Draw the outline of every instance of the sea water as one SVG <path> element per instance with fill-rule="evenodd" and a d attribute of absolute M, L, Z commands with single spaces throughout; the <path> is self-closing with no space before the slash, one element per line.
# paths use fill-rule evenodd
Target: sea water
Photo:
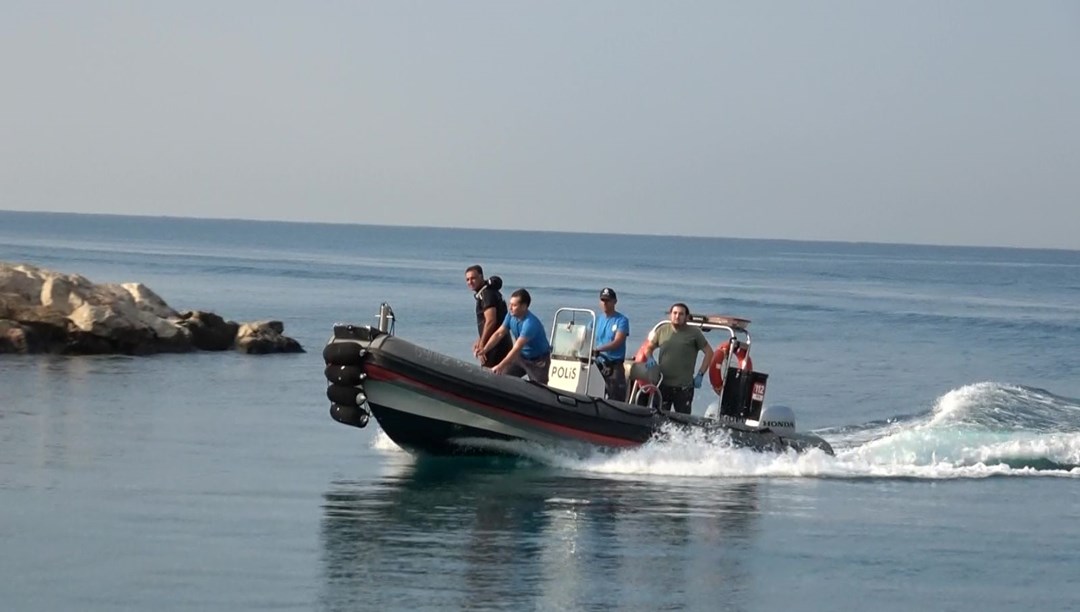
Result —
<path fill-rule="evenodd" d="M 277 318 L 309 352 L 299 355 L 247 356 L 229 352 L 133 357 L 0 356 L 0 608 L 7 610 L 247 610 L 468 609 L 995 610 L 1080 608 L 1080 375 L 1080 252 L 1063 251 L 465 230 L 0 212 L 0 261 L 29 263 L 103 282 L 144 282 L 177 309 L 207 309 L 237 321 Z M 687 302 L 693 312 L 749 317 L 755 367 L 770 374 L 765 402 L 793 407 L 799 427 L 825 436 L 838 454 L 760 454 L 684 433 L 631 450 L 582 456 L 522 444 L 519 459 L 420 459 L 398 449 L 376 426 L 354 429 L 329 419 L 320 352 L 335 322 L 373 323 L 381 302 L 393 305 L 398 336 L 467 360 L 476 328 L 463 269 L 474 262 L 504 279 L 505 292 L 525 286 L 545 323 L 559 306 L 597 308 L 599 288 L 611 285 L 631 323 L 631 351 L 674 301 Z M 699 415 L 714 397 L 703 389 L 694 403 Z"/>

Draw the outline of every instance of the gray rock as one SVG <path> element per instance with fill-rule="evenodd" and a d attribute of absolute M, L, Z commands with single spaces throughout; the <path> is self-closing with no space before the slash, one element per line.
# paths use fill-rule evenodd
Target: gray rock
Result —
<path fill-rule="evenodd" d="M 130 354 L 134 355 L 197 350 L 221 351 L 234 348 L 251 355 L 281 352 L 304 352 L 298 342 L 283 335 L 284 327 L 280 321 L 265 321 L 241 324 L 226 320 L 212 312 L 192 311 L 179 314 L 154 292 L 141 283 L 95 284 L 80 275 L 59 273 L 27 264 L 0 263 L 0 353 Z"/>
<path fill-rule="evenodd" d="M 236 340 L 239 324 L 232 321 L 226 321 L 218 315 L 210 312 L 198 311 L 188 311 L 179 315 L 178 325 L 190 333 L 192 343 L 198 350 L 217 351 L 223 351 L 232 348 Z"/>
<path fill-rule="evenodd" d="M 236 349 L 247 354 L 287 353 L 304 352 L 299 343 L 293 339 L 283 335 L 284 327 L 280 321 L 261 321 L 257 322 L 246 323 L 240 326 L 236 334 Z"/>

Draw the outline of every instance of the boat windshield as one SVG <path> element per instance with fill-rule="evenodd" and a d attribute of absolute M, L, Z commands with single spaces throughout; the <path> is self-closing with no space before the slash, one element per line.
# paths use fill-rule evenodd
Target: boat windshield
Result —
<path fill-rule="evenodd" d="M 591 358 L 595 323 L 595 315 L 592 311 L 585 309 L 575 309 L 563 308 L 556 312 L 551 335 L 552 356 L 556 358 L 588 360 Z"/>

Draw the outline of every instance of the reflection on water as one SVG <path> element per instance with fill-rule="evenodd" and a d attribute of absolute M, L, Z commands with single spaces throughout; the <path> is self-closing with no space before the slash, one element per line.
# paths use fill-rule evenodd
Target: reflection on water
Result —
<path fill-rule="evenodd" d="M 106 441 L 117 436 L 132 444 L 146 439 L 149 425 L 144 421 L 128 418 L 128 412 L 138 410 L 139 406 L 116 398 L 126 398 L 134 381 L 145 383 L 145 375 L 141 381 L 137 372 L 142 372 L 133 358 L 124 356 L 84 356 L 80 357 L 0 355 L 0 488 L 53 486 L 66 469 L 86 469 L 100 464 L 102 460 L 120 452 L 116 444 Z M 102 390 L 102 380 L 108 380 L 107 390 Z"/>
<path fill-rule="evenodd" d="M 321 532 L 326 589 L 321 601 L 326 609 L 441 608 L 499 609 L 645 609 L 731 606 L 741 608 L 753 577 L 741 561 L 755 536 L 758 511 L 757 483 L 747 481 L 675 482 L 590 478 L 511 460 L 402 458 L 390 474 L 369 482 L 334 482 L 325 496 Z"/>

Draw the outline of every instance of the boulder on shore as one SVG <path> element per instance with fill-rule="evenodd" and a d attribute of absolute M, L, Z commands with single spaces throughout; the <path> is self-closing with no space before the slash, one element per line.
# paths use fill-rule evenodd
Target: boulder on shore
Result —
<path fill-rule="evenodd" d="M 279 321 L 261 321 L 242 324 L 226 320 L 214 313 L 201 311 L 176 312 L 158 295 L 141 283 L 96 284 L 79 275 L 59 273 L 31 265 L 0 262 L 0 353 L 117 354 L 141 355 L 168 352 L 186 352 L 196 350 L 220 351 L 234 349 L 249 354 L 286 353 L 305 352 L 297 341 L 284 335 L 284 325 Z"/>

